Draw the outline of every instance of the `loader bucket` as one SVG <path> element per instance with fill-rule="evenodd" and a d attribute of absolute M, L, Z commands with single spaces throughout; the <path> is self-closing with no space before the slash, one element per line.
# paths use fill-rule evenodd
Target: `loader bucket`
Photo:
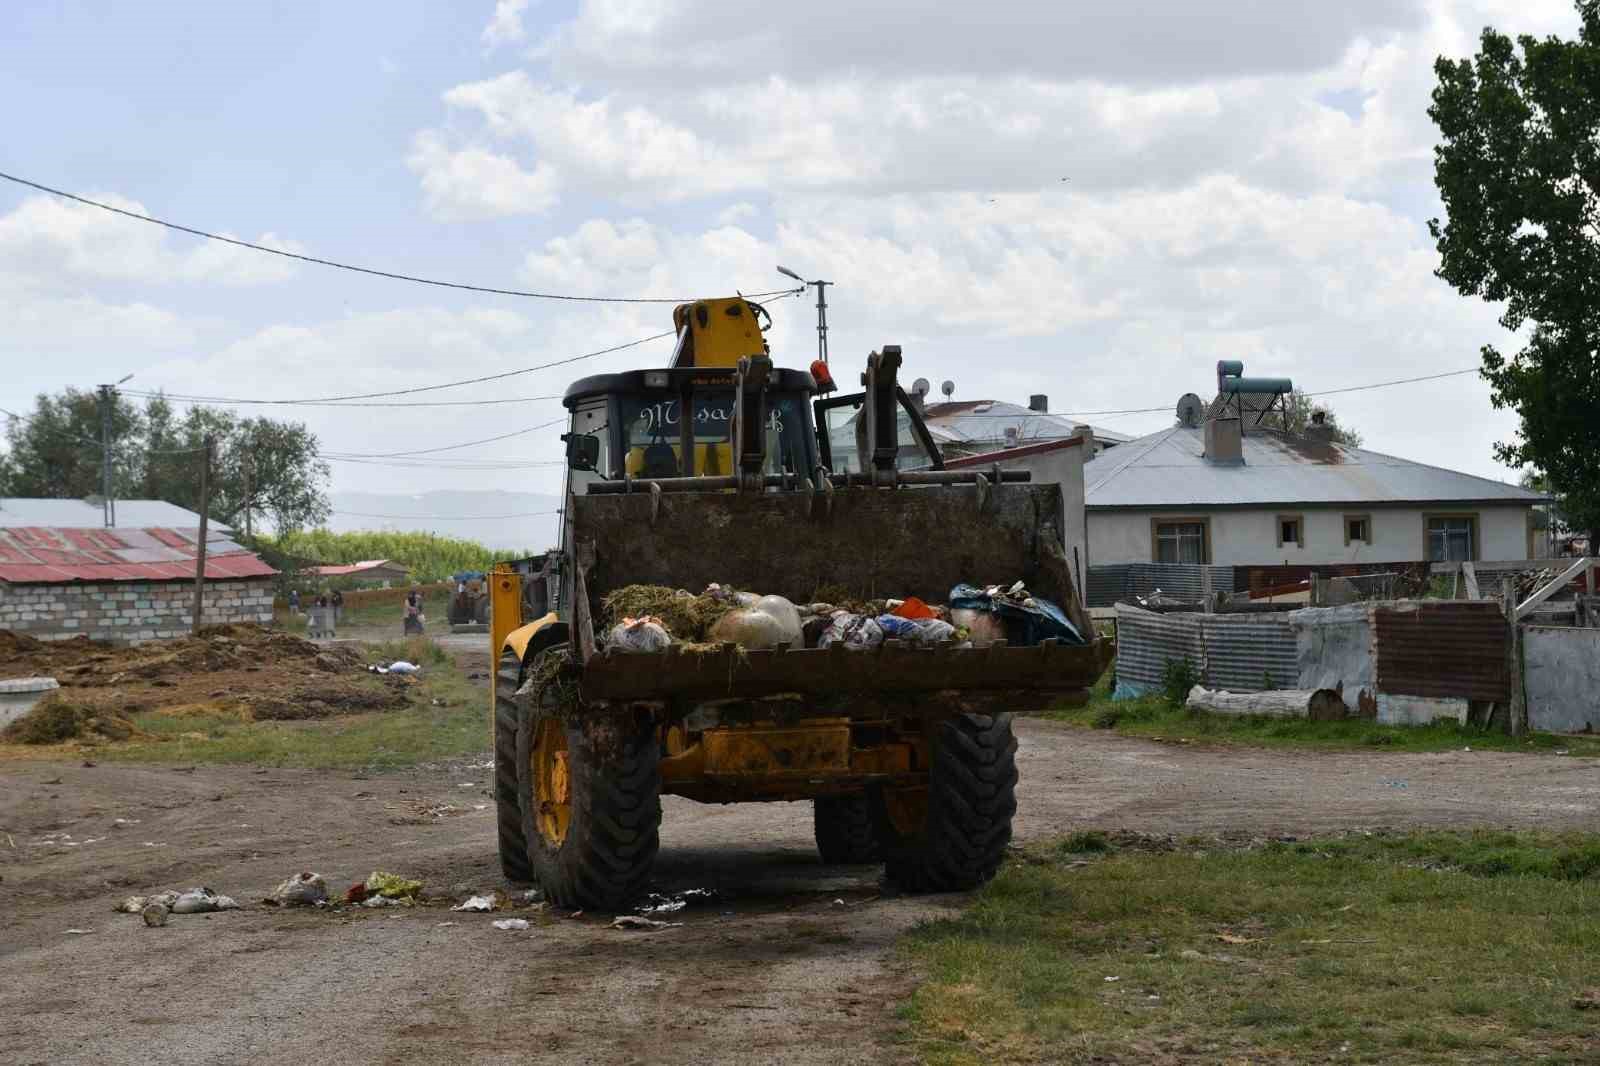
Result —
<path fill-rule="evenodd" d="M 1056 529 L 1062 504 L 1055 485 L 961 485 L 895 490 L 862 488 L 834 493 L 830 507 L 808 493 L 714 493 L 587 495 L 572 500 L 573 537 L 578 553 L 576 632 L 585 661 L 583 687 L 589 699 L 705 699 L 787 692 L 857 706 L 866 694 L 921 694 L 925 709 L 989 706 L 1044 706 L 1050 693 L 1081 695 L 1103 671 L 1110 654 L 1079 603 Z M 592 626 L 605 593 L 632 584 L 668 585 L 698 591 L 712 581 L 810 603 L 822 587 L 842 588 L 861 599 L 914 595 L 930 602 L 945 602 L 956 583 L 1010 583 L 1020 578 L 1036 596 L 1056 601 L 1089 644 L 1045 641 L 1039 646 L 911 647 L 890 640 L 870 654 L 849 653 L 845 648 L 745 650 L 727 646 L 671 646 L 666 653 L 642 655 L 597 648 Z"/>

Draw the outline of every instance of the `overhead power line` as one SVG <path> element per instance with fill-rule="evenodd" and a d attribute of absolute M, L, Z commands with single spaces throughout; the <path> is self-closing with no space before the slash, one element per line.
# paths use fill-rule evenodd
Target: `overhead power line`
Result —
<path fill-rule="evenodd" d="M 332 458 L 359 459 L 373 459 L 406 458 L 426 455 L 500 441 L 527 434 L 565 422 L 565 418 L 559 418 L 532 426 L 491 437 L 444 446 L 406 451 L 386 453 L 365 453 L 329 452 L 327 457 Z"/>
<path fill-rule="evenodd" d="M 490 406 L 558 400 L 562 398 L 560 394 L 473 400 L 435 401 L 385 401 L 363 402 L 309 401 L 280 401 L 227 398 L 147 391 L 122 390 L 124 394 L 148 398 L 160 398 L 182 403 L 231 406 L 292 403 L 296 406 L 317 406 L 333 408 L 411 408 L 436 407 Z"/>
<path fill-rule="evenodd" d="M 1478 373 L 1480 368 L 1474 367 L 1428 375 L 1304 393 L 1308 397 L 1314 397 L 1348 393 Z M 1175 407 L 1170 404 L 1164 406 L 1130 409 L 1054 412 L 1028 412 L 1033 415 L 1041 413 L 1061 417 L 1079 417 L 1124 415 L 1150 413 L 1171 413 Z M 979 412 L 959 415 L 964 419 L 982 419 L 1014 421 L 1028 416 L 1020 414 L 997 414 Z"/>
<path fill-rule="evenodd" d="M 634 304 L 677 304 L 691 301 L 678 298 L 586 296 L 511 289 L 439 280 L 345 263 L 271 247 L 192 227 L 122 208 L 1 171 L 0 178 L 30 188 L 105 211 L 194 236 L 285 258 L 372 276 L 450 289 L 526 298 L 585 303 Z M 792 290 L 777 290 L 755 294 L 751 298 L 789 294 Z"/>

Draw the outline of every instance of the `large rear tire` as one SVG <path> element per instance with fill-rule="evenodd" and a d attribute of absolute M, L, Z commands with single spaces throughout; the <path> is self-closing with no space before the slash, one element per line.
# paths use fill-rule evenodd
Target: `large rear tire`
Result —
<path fill-rule="evenodd" d="M 887 878 L 909 892 L 961 891 L 976 888 L 994 876 L 1004 858 L 1016 809 L 1015 789 L 1018 777 L 1015 759 L 1016 743 L 1009 714 L 986 715 L 962 714 L 941 722 L 934 729 L 931 776 L 927 790 L 874 790 L 871 796 L 875 825 L 885 841 Z"/>
<path fill-rule="evenodd" d="M 660 802 L 660 751 L 655 731 L 624 714 L 573 714 L 560 704 L 559 685 L 545 684 L 539 692 L 527 692 L 519 701 L 517 738 L 518 794 L 529 862 L 548 899 L 562 907 L 616 912 L 645 892 L 659 846 Z M 539 653 L 527 672 L 534 677 L 546 676 L 551 668 L 545 656 L 569 656 L 564 644 Z"/>
<path fill-rule="evenodd" d="M 517 726 L 518 691 L 522 683 L 522 663 L 515 652 L 507 650 L 499 659 L 495 678 L 494 723 L 494 775 L 499 857 L 504 875 L 511 881 L 530 882 L 533 878 L 518 795 Z"/>
<path fill-rule="evenodd" d="M 814 799 L 814 835 L 822 862 L 829 864 L 861 864 L 883 862 L 883 852 L 874 829 L 873 815 L 866 794 L 842 795 Z"/>

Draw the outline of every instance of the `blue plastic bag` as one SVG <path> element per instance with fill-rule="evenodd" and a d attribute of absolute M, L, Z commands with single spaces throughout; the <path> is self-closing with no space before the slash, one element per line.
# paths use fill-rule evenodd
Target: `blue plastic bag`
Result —
<path fill-rule="evenodd" d="M 1051 601 L 1025 593 L 1017 598 L 1003 592 L 994 596 L 986 589 L 967 584 L 958 584 L 951 590 L 949 603 L 952 609 L 973 609 L 995 614 L 1007 622 L 1008 631 L 1019 630 L 1021 644 L 1034 645 L 1051 638 L 1074 644 L 1084 644 L 1085 640 L 1058 605 Z"/>

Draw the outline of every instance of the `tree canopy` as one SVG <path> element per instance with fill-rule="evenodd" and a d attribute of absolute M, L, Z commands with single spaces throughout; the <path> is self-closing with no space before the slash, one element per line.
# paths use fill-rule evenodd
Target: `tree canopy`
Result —
<path fill-rule="evenodd" d="M 1577 0 L 1581 27 L 1577 39 L 1520 37 L 1515 41 L 1490 27 L 1483 31 L 1478 54 L 1469 59 L 1438 58 L 1430 115 L 1441 133 L 1435 152 L 1435 179 L 1447 216 L 1428 223 L 1442 260 L 1437 274 L 1462 293 L 1504 306 L 1499 321 L 1510 330 L 1526 330 L 1524 347 L 1508 356 L 1489 344 L 1482 348 L 1482 376 L 1490 383 L 1493 405 L 1518 412 L 1517 438 L 1495 444 L 1496 457 L 1507 465 L 1532 467 L 1562 498 L 1565 519 L 1593 533 L 1600 523 L 1600 289 L 1600 0 Z"/>
<path fill-rule="evenodd" d="M 160 499 L 196 511 L 200 509 L 199 472 L 205 436 L 212 435 L 216 440 L 211 477 L 210 516 L 240 531 L 264 519 L 280 531 L 298 529 L 324 522 L 331 510 L 325 489 L 330 469 L 319 457 L 317 437 L 302 424 L 262 418 L 243 418 L 224 410 L 196 405 L 180 415 L 164 397 L 149 397 L 142 407 L 116 394 L 112 420 L 112 489 L 117 498 Z M 56 396 L 40 395 L 30 416 L 10 420 L 5 431 L 6 450 L 0 454 L 0 495 L 82 499 L 102 492 L 101 409 L 98 394 L 69 388 Z"/>
<path fill-rule="evenodd" d="M 1313 403 L 1312 398 L 1296 388 L 1285 399 L 1285 428 L 1290 432 L 1300 434 L 1313 424 L 1313 415 L 1320 412 L 1324 417 L 1324 423 L 1331 431 L 1334 440 L 1351 447 L 1360 447 L 1363 441 L 1361 433 L 1339 424 L 1337 414 L 1327 405 Z"/>

